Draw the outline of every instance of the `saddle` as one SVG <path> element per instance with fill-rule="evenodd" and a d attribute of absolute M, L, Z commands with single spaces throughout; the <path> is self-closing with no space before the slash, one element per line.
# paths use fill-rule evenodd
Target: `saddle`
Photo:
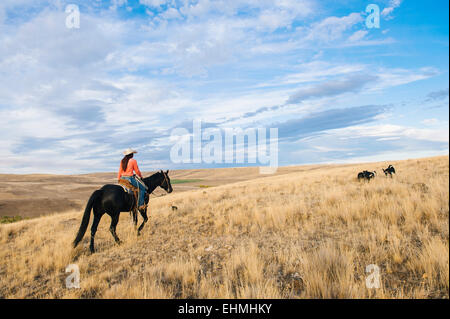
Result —
<path fill-rule="evenodd" d="M 119 185 L 121 185 L 127 193 L 134 195 L 134 202 L 131 208 L 130 207 L 130 211 L 136 212 L 136 208 L 138 210 L 144 210 L 146 209 L 148 205 L 146 204 L 142 205 L 141 207 L 137 207 L 137 206 L 139 202 L 139 188 L 131 184 L 131 182 L 125 179 L 120 179 L 119 181 Z M 139 183 L 143 184 L 146 190 L 148 190 L 147 186 L 139 179 L 137 179 Z M 148 194 L 147 196 L 147 193 L 144 199 L 146 203 Z"/>
<path fill-rule="evenodd" d="M 132 186 L 131 182 L 125 179 L 120 179 L 118 183 L 119 183 L 119 185 L 123 187 L 125 192 L 126 192 L 134 196 L 134 202 L 130 210 L 130 211 L 135 209 L 138 202 L 139 196 L 139 189 L 133 185 Z"/>

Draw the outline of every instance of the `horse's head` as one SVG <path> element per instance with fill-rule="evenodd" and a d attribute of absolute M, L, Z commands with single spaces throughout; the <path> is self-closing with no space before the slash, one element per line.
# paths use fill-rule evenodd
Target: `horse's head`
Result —
<path fill-rule="evenodd" d="M 160 185 L 159 186 L 164 189 L 167 193 L 171 193 L 173 190 L 168 173 L 169 171 L 170 170 L 165 171 L 165 172 L 162 170 L 158 173 L 162 174 L 162 180 Z"/>

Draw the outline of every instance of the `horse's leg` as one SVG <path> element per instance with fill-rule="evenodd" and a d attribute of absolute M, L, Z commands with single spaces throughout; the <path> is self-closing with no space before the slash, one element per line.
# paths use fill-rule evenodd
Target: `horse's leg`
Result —
<path fill-rule="evenodd" d="M 137 211 L 136 207 L 133 211 L 133 222 L 135 227 L 137 227 L 138 216 L 137 215 Z"/>
<path fill-rule="evenodd" d="M 103 214 L 98 208 L 94 207 L 94 218 L 93 223 L 91 227 L 91 234 L 90 249 L 91 253 L 93 253 L 95 252 L 94 243 L 95 234 L 97 230 L 98 225 Z"/>
<path fill-rule="evenodd" d="M 131 208 L 130 213 L 132 218 L 132 222 L 133 222 L 135 229 L 137 226 L 137 202 L 135 197 L 134 194 L 131 194 L 130 196 Z"/>
<path fill-rule="evenodd" d="M 117 244 L 120 244 L 121 242 L 116 233 L 116 227 L 118 223 L 120 214 L 120 212 L 116 212 L 111 215 L 111 220 L 110 231 L 114 239 Z"/>
<path fill-rule="evenodd" d="M 148 220 L 147 213 L 145 209 L 144 211 L 140 211 L 141 215 L 143 218 L 144 219 L 142 223 L 138 229 L 138 237 L 140 234 L 140 232 L 143 228 L 145 224 Z"/>

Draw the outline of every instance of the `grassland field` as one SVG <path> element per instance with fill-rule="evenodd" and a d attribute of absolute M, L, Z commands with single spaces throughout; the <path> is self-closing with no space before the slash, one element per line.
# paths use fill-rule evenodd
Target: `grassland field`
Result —
<path fill-rule="evenodd" d="M 128 214 L 122 212 L 117 229 L 122 245 L 116 245 L 109 231 L 110 218 L 105 214 L 96 235 L 96 254 L 89 254 L 89 228 L 81 244 L 74 250 L 71 245 L 79 226 L 86 201 L 93 190 L 114 179 L 115 173 L 64 176 L 40 175 L 3 175 L 0 187 L 0 216 L 23 219 L 0 225 L 0 298 L 449 298 L 449 157 L 438 157 L 385 162 L 337 165 L 312 165 L 280 168 L 276 175 L 260 176 L 257 168 L 174 171 L 170 173 L 174 186 L 174 193 L 150 199 L 150 219 L 139 238 Z M 80 289 L 66 289 L 66 268 L 69 264 L 76 264 L 80 271 Z M 380 288 L 366 287 L 366 266 L 376 264 L 380 270 Z M 356 174 L 364 169 L 377 170 L 378 176 L 369 182 L 356 180 Z M 395 165 L 397 173 L 393 178 L 385 177 L 381 169 L 389 164 Z"/>

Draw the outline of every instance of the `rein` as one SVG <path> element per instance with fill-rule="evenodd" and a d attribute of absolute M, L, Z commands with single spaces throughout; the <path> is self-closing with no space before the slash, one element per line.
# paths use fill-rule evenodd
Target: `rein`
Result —
<path fill-rule="evenodd" d="M 160 196 L 153 194 L 153 192 L 148 194 L 150 195 L 148 196 L 152 195 L 157 198 L 157 197 L 161 197 L 166 196 L 166 194 L 158 195 Z"/>
<path fill-rule="evenodd" d="M 164 177 L 164 181 L 158 186 L 163 186 L 164 182 L 166 183 L 167 187 L 169 186 L 169 182 L 168 182 L 166 174 L 164 172 L 160 172 L 162 173 Z M 152 192 L 148 192 L 148 187 L 146 187 L 146 193 L 149 194 L 149 198 L 151 194 L 152 195 L 155 197 L 161 197 L 166 195 L 167 194 L 158 195 L 160 196 L 153 194 L 154 189 Z"/>
<path fill-rule="evenodd" d="M 168 182 L 166 174 L 164 172 L 162 173 L 164 177 L 164 181 L 166 182 L 167 187 L 169 187 L 169 182 Z M 161 185 L 162 187 L 162 184 Z"/>

